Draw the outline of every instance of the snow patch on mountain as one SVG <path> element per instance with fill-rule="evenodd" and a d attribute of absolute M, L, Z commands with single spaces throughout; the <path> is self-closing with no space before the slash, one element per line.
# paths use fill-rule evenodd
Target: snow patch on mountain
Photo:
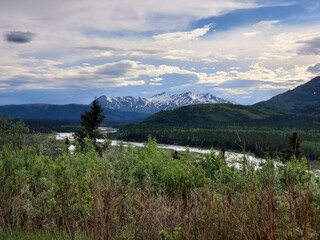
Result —
<path fill-rule="evenodd" d="M 176 94 L 164 92 L 163 93 L 157 94 L 150 98 L 148 98 L 149 101 L 155 104 L 155 106 L 162 110 L 172 109 L 177 108 L 183 106 L 198 104 L 204 104 L 225 103 L 231 103 L 230 101 L 217 97 L 209 93 L 201 94 L 197 94 L 190 92 L 183 93 L 179 94 Z"/>
<path fill-rule="evenodd" d="M 105 108 L 114 109 L 124 111 L 132 111 L 137 112 L 135 111 L 144 112 L 157 112 L 158 110 L 153 104 L 153 103 L 144 98 L 138 97 L 129 96 L 112 98 L 108 96 L 102 96 L 97 99 L 100 104 Z"/>
<path fill-rule="evenodd" d="M 105 108 L 114 109 L 124 111 L 135 111 L 153 113 L 163 110 L 175 109 L 184 106 L 198 104 L 204 104 L 227 103 L 231 104 L 233 103 L 222 98 L 217 97 L 209 93 L 201 94 L 197 94 L 189 92 L 178 94 L 163 92 L 164 93 L 157 94 L 149 98 L 145 98 L 129 96 L 112 98 L 108 96 L 102 96 L 97 99 L 100 104 Z"/>

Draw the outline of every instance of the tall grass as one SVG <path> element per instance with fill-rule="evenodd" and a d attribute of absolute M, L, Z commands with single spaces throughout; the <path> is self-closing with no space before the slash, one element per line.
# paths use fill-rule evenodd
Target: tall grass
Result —
<path fill-rule="evenodd" d="M 174 159 L 169 151 L 157 148 L 155 140 L 150 139 L 143 149 L 118 147 L 109 149 L 102 158 L 92 151 L 70 154 L 62 150 L 59 154 L 42 151 L 48 146 L 32 146 L 28 144 L 20 149 L 11 144 L 2 146 L 0 152 L 0 237 L 7 239 L 62 239 L 66 238 L 75 239 L 271 239 L 320 239 L 320 184 L 318 179 L 307 171 L 306 159 L 299 162 L 293 159 L 285 165 L 276 167 L 273 160 L 268 160 L 257 170 L 247 162 L 241 169 L 228 166 L 222 157 L 212 153 L 205 156 L 194 156 L 187 152 L 178 159 Z"/>

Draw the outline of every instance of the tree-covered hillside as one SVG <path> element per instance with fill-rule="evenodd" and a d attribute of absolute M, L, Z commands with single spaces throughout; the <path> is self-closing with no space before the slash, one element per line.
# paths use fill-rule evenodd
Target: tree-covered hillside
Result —
<path fill-rule="evenodd" d="M 319 114 L 320 92 L 320 76 L 314 78 L 308 82 L 284 93 L 276 96 L 267 101 L 261 102 L 254 105 L 260 107 L 264 106 L 268 106 L 274 108 L 284 108 L 296 112 L 312 113 L 316 110 Z"/>
<path fill-rule="evenodd" d="M 133 141 L 145 141 L 148 135 L 154 136 L 162 143 L 169 143 L 202 147 L 210 147 L 240 150 L 238 140 L 239 136 L 245 144 L 246 150 L 263 157 L 270 155 L 280 155 L 287 137 L 293 132 L 299 132 L 303 140 L 302 146 L 304 154 L 314 160 L 320 160 L 319 144 L 320 114 L 320 88 L 320 76 L 305 84 L 295 89 L 279 95 L 265 102 L 249 106 L 225 104 L 213 104 L 188 106 L 173 110 L 160 112 L 147 118 L 139 124 L 127 126 L 119 131 L 118 136 L 120 139 Z"/>
<path fill-rule="evenodd" d="M 27 104 L 25 105 L 10 105 L 0 106 L 0 114 L 9 116 L 14 119 L 19 120 L 32 120 L 45 121 L 49 120 L 54 121 L 79 121 L 81 114 L 85 111 L 90 110 L 90 105 L 71 104 L 63 105 L 37 104 Z M 103 113 L 106 117 L 105 121 L 109 123 L 120 123 L 122 124 L 136 122 L 140 121 L 150 115 L 148 114 L 132 112 L 123 112 L 115 110 L 109 109 L 104 109 Z"/>
<path fill-rule="evenodd" d="M 256 124 L 276 121 L 280 121 L 289 115 L 289 113 L 269 108 L 261 108 L 248 106 L 225 104 L 206 104 L 202 105 L 198 105 L 186 106 L 178 109 L 160 112 L 145 119 L 141 124 L 157 124 L 175 126 L 204 127 L 214 127 L 218 125 L 230 125 L 237 124 L 254 123 Z"/>

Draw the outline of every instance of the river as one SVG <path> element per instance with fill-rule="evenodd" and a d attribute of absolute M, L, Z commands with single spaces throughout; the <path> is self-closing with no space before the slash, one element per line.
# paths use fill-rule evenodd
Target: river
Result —
<path fill-rule="evenodd" d="M 244 155 L 245 154 L 227 151 L 225 153 L 225 157 L 228 164 L 233 165 L 238 168 L 241 168 L 241 163 Z M 144 143 L 138 142 L 131 142 L 112 140 L 111 143 L 112 146 L 120 146 L 121 144 L 125 147 L 129 146 L 130 145 L 134 147 L 138 147 L 140 148 L 144 147 Z M 172 145 L 166 144 L 156 144 L 159 148 L 171 150 L 179 152 L 185 152 L 187 148 L 187 146 Z M 212 151 L 217 154 L 219 154 L 218 150 L 205 149 L 193 147 L 188 147 L 189 151 L 190 152 L 200 154 L 208 154 L 212 152 Z M 265 159 L 259 158 L 246 154 L 245 156 L 248 162 L 252 164 L 257 168 L 258 168 L 261 163 L 265 161 Z M 73 133 L 57 133 L 56 135 L 56 139 L 59 140 L 63 140 L 67 138 L 72 141 L 73 139 Z M 70 151 L 74 151 L 75 147 L 76 146 L 72 145 L 69 148 Z M 97 140 L 103 142 L 105 140 L 99 139 Z"/>

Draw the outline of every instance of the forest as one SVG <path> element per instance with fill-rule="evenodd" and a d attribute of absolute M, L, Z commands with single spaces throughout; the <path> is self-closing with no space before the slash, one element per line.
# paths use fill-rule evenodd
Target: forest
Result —
<path fill-rule="evenodd" d="M 174 157 L 170 151 L 159 149 L 155 138 L 149 138 L 143 148 L 124 147 L 120 145 L 115 147 L 108 146 L 101 152 L 97 152 L 93 142 L 86 138 L 83 148 L 78 148 L 72 155 L 67 149 L 69 142 L 56 141 L 53 135 L 33 133 L 21 122 L 14 122 L 6 118 L 1 118 L 0 126 L 0 239 L 7 239 L 234 239 L 320 239 L 320 185 L 319 178 L 307 169 L 307 160 L 303 157 L 298 159 L 293 156 L 283 164 L 269 157 L 257 170 L 243 157 L 241 168 L 232 167 L 228 165 L 222 155 L 211 154 L 203 155 L 194 155 L 188 152 Z"/>
<path fill-rule="evenodd" d="M 288 138 L 293 132 L 297 132 L 301 141 L 301 148 L 304 155 L 310 160 L 320 160 L 320 133 L 319 129 L 310 129 L 306 130 L 294 128 L 278 128 L 264 127 L 232 126 L 219 126 L 208 128 L 199 128 L 157 125 L 147 125 L 139 124 L 137 125 L 129 125 L 123 128 L 116 134 L 113 137 L 128 141 L 134 141 L 143 142 L 150 136 L 155 137 L 159 143 L 163 143 L 206 148 L 215 148 L 219 150 L 223 149 L 227 150 L 242 151 L 242 147 L 248 152 L 260 157 L 281 157 L 283 150 L 287 147 Z"/>

